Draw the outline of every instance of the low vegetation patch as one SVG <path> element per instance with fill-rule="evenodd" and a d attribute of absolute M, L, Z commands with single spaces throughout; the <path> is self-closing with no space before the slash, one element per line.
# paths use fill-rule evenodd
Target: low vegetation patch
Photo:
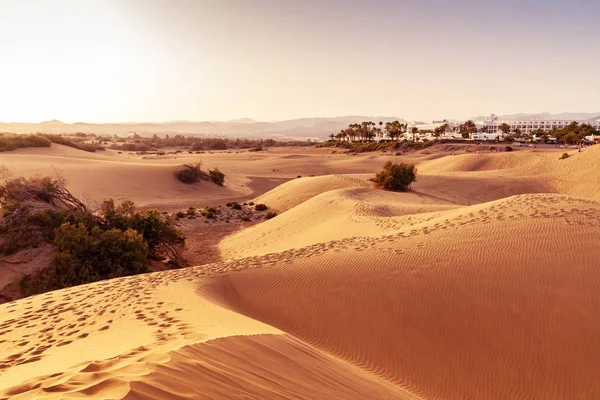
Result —
<path fill-rule="evenodd" d="M 263 211 L 267 209 L 267 206 L 264 204 L 256 204 L 255 209 L 257 211 Z"/>
<path fill-rule="evenodd" d="M 416 181 L 417 170 L 414 165 L 404 163 L 396 164 L 388 161 L 384 166 L 382 171 L 376 174 L 375 178 L 370 179 L 380 187 L 387 190 L 398 191 L 405 191 L 411 188 L 411 184 Z"/>
<path fill-rule="evenodd" d="M 563 153 L 559 159 L 559 160 L 563 160 L 564 159 L 569 158 L 569 154 L 565 152 L 566 153 Z"/>
<path fill-rule="evenodd" d="M 209 176 L 211 180 L 211 181 L 220 186 L 223 186 L 225 178 L 225 175 L 217 168 L 215 168 L 208 171 Z"/>
<path fill-rule="evenodd" d="M 36 147 L 50 147 L 52 143 L 48 139 L 40 135 L 0 135 L 0 152 L 7 151 L 11 151 L 19 148 Z"/>
<path fill-rule="evenodd" d="M 29 295 L 95 281 L 146 272 L 151 260 L 168 261 L 178 266 L 188 265 L 182 255 L 185 239 L 177 227 L 174 218 L 154 210 L 136 211 L 134 203 L 126 201 L 117 206 L 112 199 L 105 200 L 98 210 L 92 210 L 84 203 L 75 197 L 66 189 L 63 181 L 47 177 L 26 179 L 20 178 L 7 181 L 0 186 L 0 252 L 6 255 L 22 250 L 49 244 L 55 248 L 49 267 L 35 275 L 24 278 L 20 284 L 23 295 Z"/>
<path fill-rule="evenodd" d="M 425 141 L 415 142 L 401 141 L 403 142 L 389 142 L 385 141 L 377 142 L 356 142 L 334 141 L 325 142 L 319 146 L 325 147 L 335 147 L 347 149 L 350 153 L 362 153 L 367 152 L 382 151 L 386 152 L 389 151 L 393 153 L 395 152 L 423 150 L 432 146 L 435 142 L 426 140 Z"/>
<path fill-rule="evenodd" d="M 199 182 L 201 178 L 203 178 L 205 174 L 203 172 L 201 168 L 201 163 L 194 164 L 185 164 L 182 169 L 177 170 L 175 173 L 176 177 L 182 182 L 186 184 L 191 184 Z"/>
<path fill-rule="evenodd" d="M 265 219 L 268 220 L 273 218 L 277 216 L 277 213 L 272 211 L 265 214 Z"/>
<path fill-rule="evenodd" d="M 199 162 L 192 164 L 185 164 L 179 169 L 175 171 L 175 175 L 177 179 L 186 184 L 192 184 L 200 182 L 202 180 L 211 181 L 219 186 L 223 186 L 225 178 L 225 175 L 217 168 L 212 169 L 208 171 L 208 173 L 202 170 L 202 164 Z"/>

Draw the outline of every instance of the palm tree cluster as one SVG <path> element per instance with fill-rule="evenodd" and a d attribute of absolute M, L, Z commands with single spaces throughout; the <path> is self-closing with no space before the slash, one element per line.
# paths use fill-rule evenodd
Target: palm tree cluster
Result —
<path fill-rule="evenodd" d="M 338 134 L 330 134 L 329 136 L 332 140 L 336 139 L 340 141 L 357 141 L 357 140 L 369 142 L 378 139 L 383 139 L 388 138 L 392 140 L 397 140 L 407 131 L 407 124 L 402 124 L 398 120 L 390 122 L 386 122 L 384 127 L 383 120 L 377 123 L 370 121 L 364 121 L 360 123 L 350 124 L 348 128 L 342 129 Z"/>

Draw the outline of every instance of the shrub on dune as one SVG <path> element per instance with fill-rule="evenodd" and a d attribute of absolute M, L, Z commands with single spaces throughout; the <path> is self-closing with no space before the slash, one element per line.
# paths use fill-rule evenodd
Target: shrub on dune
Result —
<path fill-rule="evenodd" d="M 48 260 L 49 266 L 42 271 L 23 279 L 21 287 L 23 294 L 28 295 L 94 281 L 145 272 L 151 260 L 167 260 L 179 266 L 186 266 L 187 262 L 182 254 L 185 238 L 176 226 L 176 217 L 153 210 L 137 211 L 133 202 L 125 201 L 117 206 L 112 199 L 105 200 L 97 211 L 93 211 L 84 203 L 72 195 L 64 186 L 64 181 L 48 178 L 14 179 L 0 185 L 0 252 L 6 254 L 50 244 L 54 249 L 52 260 Z"/>
<path fill-rule="evenodd" d="M 225 176 L 218 168 L 214 168 L 214 169 L 208 171 L 209 176 L 212 181 L 216 184 L 223 187 Z"/>
<path fill-rule="evenodd" d="M 196 163 L 194 164 L 185 164 L 182 169 L 176 171 L 175 174 L 178 179 L 182 182 L 186 184 L 191 184 L 199 182 L 203 175 L 201 168 L 201 163 Z"/>
<path fill-rule="evenodd" d="M 255 206 L 255 210 L 258 211 L 263 211 L 267 209 L 268 207 L 264 204 L 258 204 Z"/>
<path fill-rule="evenodd" d="M 375 177 L 370 180 L 374 182 L 380 187 L 387 190 L 398 191 L 405 191 L 410 189 L 412 183 L 416 181 L 416 177 L 417 171 L 414 165 L 404 163 L 396 164 L 388 161 L 381 172 L 377 173 Z"/>

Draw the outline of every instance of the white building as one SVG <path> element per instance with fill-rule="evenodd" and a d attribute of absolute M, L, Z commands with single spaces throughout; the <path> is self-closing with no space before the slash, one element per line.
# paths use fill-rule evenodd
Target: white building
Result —
<path fill-rule="evenodd" d="M 575 121 L 579 124 L 588 124 L 600 131 L 600 119 L 594 120 L 500 120 L 492 113 L 485 121 L 475 121 L 478 130 L 487 133 L 494 133 L 499 132 L 499 127 L 503 124 L 507 124 L 510 128 L 510 132 L 514 132 L 518 129 L 524 134 L 528 134 L 534 131 L 541 130 L 545 132 L 550 132 L 555 129 L 560 131 Z M 500 134 L 503 135 L 503 134 L 500 130 Z"/>
<path fill-rule="evenodd" d="M 407 125 L 407 129 L 404 135 L 404 137 L 408 139 L 412 139 L 412 129 L 417 128 L 419 132 L 415 135 L 417 139 L 424 139 L 433 140 L 437 138 L 431 133 L 438 128 L 446 124 L 449 126 L 449 130 L 445 133 L 444 138 L 463 138 L 458 132 L 457 126 L 453 123 L 446 120 L 438 120 L 436 121 L 423 122 L 415 121 L 409 122 Z"/>

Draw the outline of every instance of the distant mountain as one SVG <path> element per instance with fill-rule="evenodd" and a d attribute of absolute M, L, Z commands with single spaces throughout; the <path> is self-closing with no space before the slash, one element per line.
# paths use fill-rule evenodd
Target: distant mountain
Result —
<path fill-rule="evenodd" d="M 117 123 L 97 124 L 80 122 L 69 124 L 56 120 L 42 122 L 38 124 L 30 123 L 0 123 L 0 132 L 13 133 L 60 133 L 73 134 L 79 132 L 101 134 L 117 134 L 124 135 L 136 133 L 141 135 L 166 134 L 176 134 L 231 137 L 255 137 L 289 139 L 304 139 L 308 138 L 325 139 L 330 133 L 335 133 L 353 123 L 357 123 L 368 120 L 385 122 L 398 120 L 404 123 L 404 119 L 393 117 L 344 116 L 340 117 L 302 118 L 282 121 L 260 122 L 245 118 L 225 122 L 215 121 L 194 122 L 190 121 L 173 121 L 161 123 Z"/>
<path fill-rule="evenodd" d="M 531 114 L 522 113 L 503 115 L 499 115 L 497 116 L 499 120 L 524 120 L 522 121 L 537 120 L 591 120 L 600 118 L 600 113 L 586 113 L 566 112 L 553 114 L 546 112 L 541 113 Z M 476 121 L 477 120 L 485 120 L 486 116 L 478 116 L 469 119 Z"/>

